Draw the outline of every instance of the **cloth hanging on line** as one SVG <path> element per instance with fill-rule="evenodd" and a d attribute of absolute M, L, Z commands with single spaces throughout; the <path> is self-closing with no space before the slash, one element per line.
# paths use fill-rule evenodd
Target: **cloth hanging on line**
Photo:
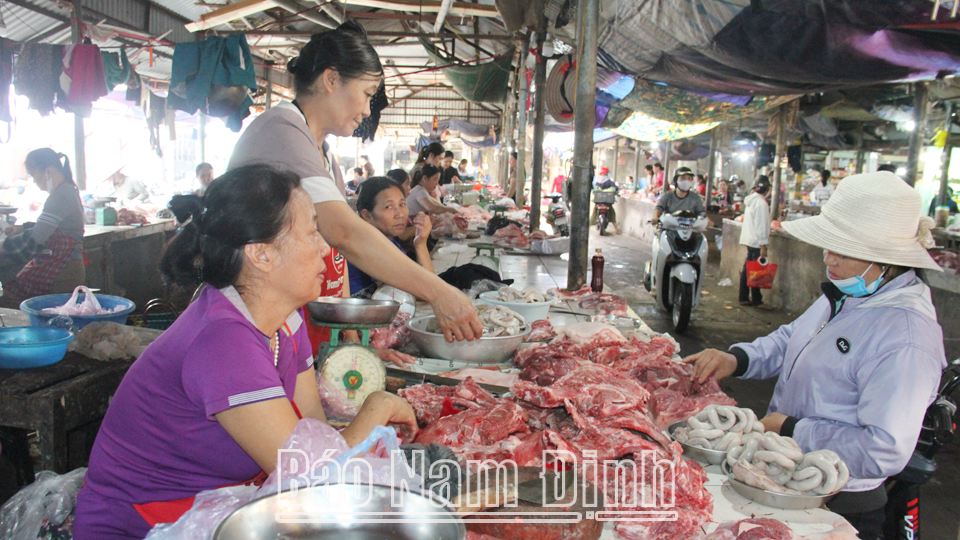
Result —
<path fill-rule="evenodd" d="M 107 89 L 102 58 L 98 46 L 91 44 L 78 44 L 65 47 L 62 63 L 63 71 L 60 77 L 61 86 L 67 97 L 65 108 L 83 117 L 89 117 L 92 111 L 92 103 L 101 97 L 107 96 Z"/>
<path fill-rule="evenodd" d="M 116 53 L 105 51 L 101 51 L 102 62 L 104 69 L 106 85 L 108 92 L 113 91 L 118 84 L 127 84 L 131 76 L 132 68 L 126 53 L 125 48 L 121 48 L 120 53 Z"/>
<path fill-rule="evenodd" d="M 140 76 L 132 68 L 127 83 L 127 88 L 125 96 L 125 99 L 134 103 L 136 107 L 140 107 L 144 105 L 143 101 L 142 82 Z"/>
<path fill-rule="evenodd" d="M 27 97 L 29 101 L 29 107 L 37 111 L 43 116 L 49 115 L 58 101 L 62 102 L 65 97 L 59 79 L 63 69 L 63 47 L 58 45 L 31 43 L 24 43 L 14 69 L 14 86 L 16 94 Z"/>
<path fill-rule="evenodd" d="M 199 111 L 210 114 L 210 102 L 209 98 L 214 87 L 222 87 L 226 89 L 233 87 L 245 87 L 249 90 L 257 90 L 256 76 L 252 57 L 244 35 L 235 34 L 225 37 L 212 36 L 200 42 L 179 43 L 175 47 L 168 100 L 168 106 L 173 109 L 182 110 L 192 115 Z M 243 119 L 249 115 L 249 107 L 254 104 L 248 93 L 236 108 L 225 120 L 227 126 L 236 133 L 240 130 Z"/>
<path fill-rule="evenodd" d="M 166 110 L 167 100 L 149 91 L 149 107 L 146 120 L 150 134 L 150 140 L 151 148 L 153 148 L 159 157 L 162 157 L 162 149 L 160 143 L 160 125 L 164 123 L 166 118 Z"/>

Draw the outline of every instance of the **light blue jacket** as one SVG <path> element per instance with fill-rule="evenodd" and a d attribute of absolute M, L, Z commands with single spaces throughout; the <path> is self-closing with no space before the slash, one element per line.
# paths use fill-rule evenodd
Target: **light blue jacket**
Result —
<path fill-rule="evenodd" d="M 768 412 L 778 412 L 798 419 L 792 435 L 805 452 L 821 449 L 834 450 L 848 465 L 851 477 L 844 491 L 866 491 L 877 487 L 888 477 L 899 473 L 907 463 L 916 445 L 925 411 L 936 395 L 942 370 L 946 367 L 942 331 L 927 287 L 912 270 L 888 282 L 876 294 L 862 298 L 846 297 L 836 304 L 838 313 L 830 320 L 833 304 L 826 295 L 822 296 L 798 319 L 751 343 L 736 344 L 749 357 L 749 366 L 741 378 L 756 379 L 779 378 Z"/>

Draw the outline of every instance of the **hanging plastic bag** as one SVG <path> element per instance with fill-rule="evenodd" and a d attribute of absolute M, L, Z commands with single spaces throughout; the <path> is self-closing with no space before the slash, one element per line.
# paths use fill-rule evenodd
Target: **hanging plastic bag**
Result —
<path fill-rule="evenodd" d="M 747 275 L 747 285 L 751 288 L 772 289 L 773 282 L 777 271 L 778 265 L 770 263 L 767 258 L 762 258 L 756 261 L 747 261 L 746 265 Z"/>
<path fill-rule="evenodd" d="M 21 489 L 0 509 L 0 538 L 11 540 L 37 540 L 42 527 L 59 528 L 71 516 L 75 508 L 77 494 L 83 484 L 87 468 L 80 468 L 63 475 L 59 475 L 50 471 L 41 471 L 33 483 Z"/>
<path fill-rule="evenodd" d="M 243 505 L 253 500 L 258 488 L 252 485 L 226 487 L 202 492 L 195 497 L 193 506 L 174 523 L 158 524 L 150 532 L 144 540 L 209 540 L 221 522 Z"/>

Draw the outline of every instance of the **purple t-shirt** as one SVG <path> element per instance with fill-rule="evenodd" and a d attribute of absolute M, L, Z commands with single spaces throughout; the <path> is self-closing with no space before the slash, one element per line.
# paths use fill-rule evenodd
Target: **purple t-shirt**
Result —
<path fill-rule="evenodd" d="M 262 470 L 234 440 L 213 416 L 229 408 L 281 397 L 293 400 L 297 375 L 313 366 L 310 344 L 302 318 L 295 311 L 280 332 L 279 359 L 276 367 L 268 338 L 254 326 L 249 311 L 233 286 L 220 290 L 208 286 L 167 331 L 148 347 L 128 371 L 111 402 L 92 450 L 84 485 L 78 497 L 74 535 L 76 539 L 143 538 L 151 528 L 131 505 L 188 498 L 199 492 L 249 480 Z"/>

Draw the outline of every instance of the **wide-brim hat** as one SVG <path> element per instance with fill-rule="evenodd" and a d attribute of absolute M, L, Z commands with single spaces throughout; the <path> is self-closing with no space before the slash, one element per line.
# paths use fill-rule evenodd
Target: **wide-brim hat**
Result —
<path fill-rule="evenodd" d="M 544 90 L 544 99 L 547 109 L 556 122 L 567 124 L 574 122 L 574 108 L 576 92 L 576 58 L 572 55 L 565 55 L 556 62 L 547 79 Z"/>
<path fill-rule="evenodd" d="M 931 218 L 922 215 L 922 196 L 895 174 L 885 171 L 851 176 L 842 180 L 818 216 L 782 223 L 783 229 L 803 241 L 843 256 L 877 263 L 943 271 L 926 250 L 935 246 L 931 231 L 935 224 Z"/>

